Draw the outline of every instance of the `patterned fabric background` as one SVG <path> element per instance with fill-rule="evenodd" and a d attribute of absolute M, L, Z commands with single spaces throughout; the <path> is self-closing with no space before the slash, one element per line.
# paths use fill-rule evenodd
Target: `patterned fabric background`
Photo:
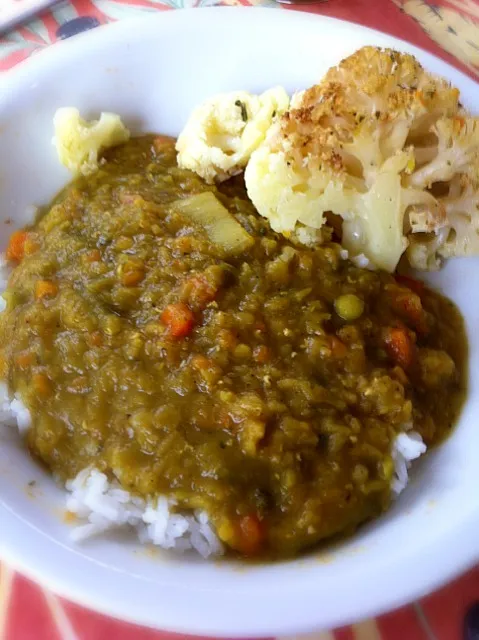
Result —
<path fill-rule="evenodd" d="M 114 20 L 124 19 L 147 12 L 216 5 L 249 5 L 308 11 L 352 21 L 372 27 L 410 41 L 453 64 L 474 78 L 479 80 L 479 0 L 330 0 L 321 4 L 293 6 L 279 5 L 270 0 L 72 0 L 56 4 L 54 8 L 5 33 L 0 38 L 0 71 L 6 70 L 57 41 Z M 186 637 L 142 628 L 103 616 L 66 601 L 15 573 L 4 564 L 0 564 L 0 640 L 147 640 L 181 640 Z M 313 634 L 303 640 L 479 640 L 479 566 L 438 592 L 404 608 L 373 620 L 362 621 L 350 627 Z M 16 15 L 32 16 L 36 8 L 50 4 L 52 0 L 0 0 L 0 28 Z"/>

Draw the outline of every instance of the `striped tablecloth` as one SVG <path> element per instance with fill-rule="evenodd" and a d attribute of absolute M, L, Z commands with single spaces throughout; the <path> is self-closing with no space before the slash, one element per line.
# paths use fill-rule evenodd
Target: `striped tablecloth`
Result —
<path fill-rule="evenodd" d="M 381 30 L 419 45 L 458 67 L 475 79 L 479 79 L 479 0 L 330 0 L 324 4 L 304 5 L 294 8 L 353 21 Z M 175 640 L 183 637 L 142 628 L 100 615 L 63 600 L 15 573 L 4 564 L 0 564 L 0 640 Z M 479 640 L 479 567 L 439 591 L 402 609 L 373 620 L 362 621 L 350 627 L 314 634 L 309 640 Z M 144 12 L 178 9 L 188 6 L 233 5 L 260 5 L 281 8 L 270 0 L 70 0 L 61 4 L 0 37 L 0 71 L 5 71 L 24 59 L 57 41 L 114 20 L 125 19 Z M 49 0 L 0 0 L 0 24 L 16 12 L 31 13 L 36 5 L 46 5 Z M 283 5 L 282 9 L 292 9 Z"/>

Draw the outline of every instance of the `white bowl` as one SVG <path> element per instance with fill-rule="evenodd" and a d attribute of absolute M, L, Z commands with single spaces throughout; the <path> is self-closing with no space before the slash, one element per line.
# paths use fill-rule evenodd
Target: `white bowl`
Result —
<path fill-rule="evenodd" d="M 69 527 L 63 522 L 64 494 L 11 436 L 3 436 L 0 445 L 0 551 L 6 561 L 65 596 L 102 611 L 148 625 L 181 632 L 238 637 L 293 633 L 338 626 L 400 605 L 438 586 L 475 562 L 479 556 L 479 466 L 478 393 L 479 307 L 473 284 L 479 273 L 479 260 L 453 261 L 432 282 L 457 302 L 466 317 L 470 338 L 470 387 L 468 401 L 453 437 L 419 464 L 410 486 L 390 512 L 341 545 L 292 562 L 245 566 L 230 561 L 204 562 L 192 557 L 149 553 L 130 540 L 96 540 L 77 546 L 69 541 Z M 291 92 L 314 83 L 328 67 L 364 44 L 392 46 L 415 54 L 427 68 L 448 77 L 461 89 L 464 103 L 470 107 L 478 96 L 478 85 L 444 63 L 410 45 L 359 26 L 310 15 L 279 11 L 223 8 L 170 12 L 104 27 L 51 48 L 0 79 L 0 219 L 2 249 L 13 226 L 22 225 L 28 205 L 46 203 L 70 176 L 60 167 L 51 144 L 53 114 L 59 106 L 77 106 L 88 117 L 104 109 L 120 113 L 133 130 L 178 134 L 191 108 L 208 95 L 240 88 L 256 91 L 281 83 Z"/>

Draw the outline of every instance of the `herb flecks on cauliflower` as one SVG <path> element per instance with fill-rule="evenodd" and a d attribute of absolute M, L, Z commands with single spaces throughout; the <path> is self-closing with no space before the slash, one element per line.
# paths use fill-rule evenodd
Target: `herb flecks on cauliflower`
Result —
<path fill-rule="evenodd" d="M 284 89 L 277 87 L 267 91 L 260 95 L 255 95 L 242 91 L 216 95 L 193 110 L 184 128 L 177 141 L 178 161 L 179 166 L 194 171 L 207 182 L 222 181 L 242 171 L 246 165 L 253 151 L 262 143 L 271 124 L 289 108 L 289 98 Z"/>
<path fill-rule="evenodd" d="M 124 143 L 130 138 L 130 133 L 117 114 L 109 113 L 101 113 L 100 120 L 88 122 L 81 118 L 78 109 L 71 107 L 57 109 L 54 118 L 54 125 L 55 135 L 53 141 L 61 163 L 75 175 L 79 174 L 88 175 L 98 170 L 99 155 L 102 150 Z"/>
<path fill-rule="evenodd" d="M 469 237 L 479 215 L 477 208 L 468 210 L 462 226 L 450 216 L 467 203 L 472 203 L 477 189 L 479 166 L 477 120 L 468 116 L 459 105 L 459 92 L 445 81 L 428 74 L 411 55 L 366 46 L 329 71 L 321 83 L 293 97 L 290 109 L 270 129 L 265 141 L 252 155 L 245 172 L 247 191 L 260 214 L 268 218 L 275 231 L 291 233 L 299 223 L 319 230 L 325 222 L 325 213 L 331 212 L 342 217 L 342 244 L 352 257 L 363 256 L 379 268 L 392 272 L 414 237 L 414 250 L 406 252 L 414 267 L 437 269 L 441 256 L 463 255 L 478 244 L 477 239 L 465 241 L 461 233 Z M 429 248 L 417 250 L 421 243 Z M 457 190 L 457 179 L 463 185 Z"/>

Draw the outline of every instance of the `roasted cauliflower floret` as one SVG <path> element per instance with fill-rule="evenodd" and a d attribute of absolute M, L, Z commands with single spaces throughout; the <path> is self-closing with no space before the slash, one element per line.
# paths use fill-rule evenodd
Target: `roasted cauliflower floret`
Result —
<path fill-rule="evenodd" d="M 239 91 L 215 96 L 194 109 L 177 141 L 178 161 L 179 166 L 194 171 L 208 182 L 221 181 L 242 171 L 246 165 L 252 152 L 262 143 L 269 128 L 274 120 L 285 112 L 289 105 L 289 98 L 284 89 L 276 87 L 258 96 L 243 91 Z"/>
<path fill-rule="evenodd" d="M 342 218 L 342 243 L 353 259 L 360 256 L 379 268 L 393 272 L 415 233 L 415 267 L 437 268 L 441 256 L 457 254 L 440 248 L 448 236 L 449 219 L 447 182 L 464 175 L 470 183 L 479 166 L 477 143 L 472 141 L 476 120 L 466 115 L 458 103 L 459 92 L 445 81 L 428 74 L 411 55 L 366 46 L 329 71 L 321 83 L 293 97 L 290 109 L 270 129 L 265 141 L 252 155 L 245 172 L 248 192 L 259 213 L 268 218 L 275 231 L 290 233 L 300 224 L 321 230 L 328 211 Z M 461 142 L 456 131 L 459 122 L 468 132 L 469 144 Z M 428 249 L 419 256 L 417 250 L 421 242 L 429 242 Z"/>
<path fill-rule="evenodd" d="M 88 122 L 81 118 L 78 109 L 71 107 L 57 109 L 54 118 L 54 125 L 55 135 L 53 141 L 61 163 L 74 174 L 81 174 L 88 175 L 98 170 L 98 159 L 101 151 L 125 142 L 130 138 L 130 133 L 123 123 L 118 115 L 111 113 L 101 113 L 100 120 Z"/>
<path fill-rule="evenodd" d="M 437 140 L 435 146 L 428 151 L 428 160 L 408 177 L 407 184 L 417 188 L 430 188 L 436 183 L 449 182 L 459 174 L 469 177 L 469 182 L 479 182 L 479 176 L 478 152 L 479 148 L 479 119 L 459 115 L 455 117 L 439 119 L 431 129 L 432 133 Z"/>
<path fill-rule="evenodd" d="M 360 49 L 327 72 L 321 84 L 339 84 L 346 88 L 348 93 L 347 100 L 348 106 L 356 103 L 360 112 L 355 118 L 361 119 L 361 113 L 373 115 L 380 119 L 394 120 L 398 116 L 409 118 L 411 109 L 415 115 L 422 117 L 414 122 L 413 131 L 425 128 L 424 120 L 434 121 L 438 114 L 454 114 L 458 107 L 459 91 L 451 86 L 445 81 L 426 72 L 418 61 L 411 55 L 388 49 L 367 46 Z M 398 132 L 397 121 L 393 129 Z"/>
<path fill-rule="evenodd" d="M 448 220 L 447 235 L 438 247 L 438 254 L 445 258 L 457 256 L 470 256 L 479 254 L 479 182 L 471 183 L 464 175 L 450 187 L 449 193 L 444 202 Z"/>
<path fill-rule="evenodd" d="M 439 120 L 433 129 L 438 143 L 429 154 L 428 160 L 413 174 L 407 180 L 413 187 L 440 191 L 437 200 L 444 209 L 446 222 L 440 229 L 422 228 L 417 224 L 420 220 L 416 219 L 416 230 L 422 234 L 419 238 L 413 236 L 408 251 L 409 262 L 416 268 L 439 268 L 442 259 L 458 256 L 470 256 L 479 254 L 479 119 L 470 117 L 459 116 L 452 118 Z"/>

